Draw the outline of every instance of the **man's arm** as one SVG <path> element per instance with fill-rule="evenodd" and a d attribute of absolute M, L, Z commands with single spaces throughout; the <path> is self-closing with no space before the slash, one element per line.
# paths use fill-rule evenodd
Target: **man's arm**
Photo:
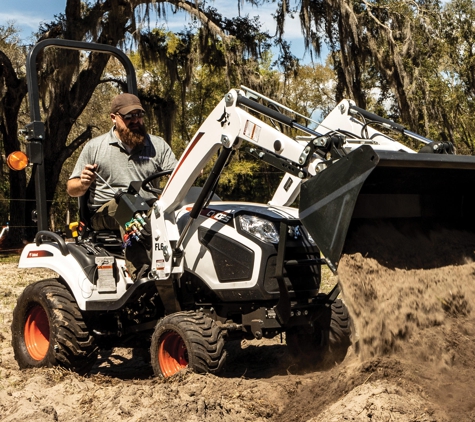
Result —
<path fill-rule="evenodd" d="M 84 195 L 91 185 L 96 178 L 95 170 L 97 169 L 97 164 L 87 164 L 80 174 L 80 177 L 76 177 L 68 180 L 67 185 L 67 193 L 72 197 L 79 197 Z"/>

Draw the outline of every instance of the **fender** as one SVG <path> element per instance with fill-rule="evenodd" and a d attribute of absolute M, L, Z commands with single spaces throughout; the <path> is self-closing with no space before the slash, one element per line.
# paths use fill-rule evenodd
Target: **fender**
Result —
<path fill-rule="evenodd" d="M 125 261 L 116 258 L 116 265 L 118 269 L 116 283 L 116 292 L 112 293 L 98 293 L 96 284 L 91 281 L 81 265 L 71 253 L 64 255 L 59 245 L 54 242 L 44 242 L 38 246 L 34 243 L 26 245 L 21 254 L 18 267 L 21 268 L 44 268 L 52 270 L 59 275 L 70 290 L 81 310 L 86 310 L 86 302 L 95 300 L 114 301 L 122 297 L 126 291 L 127 287 L 133 283 L 132 279 L 121 269 L 125 268 Z M 74 242 L 66 245 L 75 246 Z"/>

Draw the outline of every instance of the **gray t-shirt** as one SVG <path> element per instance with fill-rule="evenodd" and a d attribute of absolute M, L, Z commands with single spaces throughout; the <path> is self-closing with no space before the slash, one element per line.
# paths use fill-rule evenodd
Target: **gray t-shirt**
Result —
<path fill-rule="evenodd" d="M 86 164 L 98 164 L 97 173 L 115 190 L 121 189 L 126 191 L 131 181 L 141 181 L 154 173 L 164 170 L 172 170 L 175 166 L 177 161 L 174 154 L 168 144 L 159 136 L 147 135 L 143 146 L 135 149 L 129 153 L 120 140 L 115 136 L 114 127 L 107 133 L 92 139 L 85 145 L 69 179 L 79 178 Z M 89 209 L 94 210 L 114 197 L 114 193 L 100 178 L 96 178 L 90 188 Z M 152 199 L 156 197 L 151 193 L 141 190 L 140 195 L 146 199 Z"/>

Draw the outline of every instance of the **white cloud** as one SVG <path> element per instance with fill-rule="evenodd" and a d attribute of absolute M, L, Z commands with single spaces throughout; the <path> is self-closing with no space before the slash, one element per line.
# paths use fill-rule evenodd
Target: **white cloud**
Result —
<path fill-rule="evenodd" d="M 37 15 L 29 15 L 25 13 L 13 12 L 8 13 L 4 13 L 0 12 L 0 22 L 14 22 L 16 25 L 26 27 L 34 30 L 38 29 L 40 23 L 46 20 L 42 17 Z"/>

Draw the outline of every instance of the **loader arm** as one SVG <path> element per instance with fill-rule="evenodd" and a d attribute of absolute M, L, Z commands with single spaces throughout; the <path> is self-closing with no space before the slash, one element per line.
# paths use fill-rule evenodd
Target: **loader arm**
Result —
<path fill-rule="evenodd" d="M 374 150 L 397 151 L 411 153 L 416 153 L 416 152 L 400 142 L 398 142 L 369 124 L 375 122 L 375 120 L 367 120 L 363 114 L 375 116 L 372 118 L 380 120 L 376 122 L 387 128 L 388 124 L 380 121 L 389 122 L 355 106 L 353 101 L 345 99 L 340 102 L 317 127 L 316 132 L 324 135 L 328 135 L 332 133 L 339 133 L 345 136 L 345 141 L 343 145 L 344 150 L 348 153 L 363 145 L 370 145 Z M 283 177 L 270 202 L 271 205 L 279 205 L 290 206 L 298 197 L 303 180 L 290 174 L 288 174 Z M 325 168 L 324 159 L 314 158 L 312 164 L 309 168 L 309 173 L 313 175 L 317 174 L 314 170 L 319 163 Z M 418 139 L 424 143 L 429 143 L 433 141 L 419 136 Z M 394 124 L 400 133 L 402 125 Z M 354 110 L 358 110 L 357 114 Z M 307 135 L 307 143 L 309 138 Z"/>
<path fill-rule="evenodd" d="M 326 160 L 323 153 L 319 156 L 311 153 L 325 148 L 330 133 L 352 134 L 344 142 L 345 150 L 350 151 L 363 145 L 370 144 L 375 149 L 416 153 L 414 151 L 361 121 L 355 118 L 350 112 L 353 102 L 344 99 L 314 131 L 303 125 L 298 124 L 294 119 L 246 97 L 246 91 L 230 90 L 204 122 L 188 145 L 181 157 L 161 196 L 161 205 L 166 213 L 173 212 L 181 202 L 203 169 L 220 148 L 239 149 L 243 140 L 253 144 L 259 149 L 257 156 L 270 155 L 270 163 L 287 173 L 270 203 L 276 205 L 290 205 L 298 195 L 300 183 L 317 173 L 316 166 Z M 263 121 L 259 114 L 301 131 L 307 138 L 293 139 Z M 318 137 L 318 145 L 309 152 L 309 144 Z M 360 136 L 363 131 L 368 135 L 365 137 Z"/>
<path fill-rule="evenodd" d="M 283 171 L 286 164 L 298 170 L 304 178 L 308 175 L 308 168 L 299 165 L 299 161 L 305 148 L 303 145 L 267 124 L 243 108 L 244 97 L 238 90 L 231 90 L 219 103 L 201 126 L 183 153 L 161 196 L 161 206 L 167 214 L 173 212 L 184 198 L 196 179 L 207 164 L 220 148 L 230 149 L 238 149 L 243 141 L 247 141 L 262 150 L 270 152 L 282 161 Z"/>
<path fill-rule="evenodd" d="M 310 169 L 314 161 L 305 151 L 308 145 L 298 142 L 266 123 L 255 115 L 259 113 L 275 119 L 282 120 L 284 124 L 298 126 L 287 116 L 265 107 L 245 97 L 243 91 L 231 90 L 215 108 L 201 126 L 181 156 L 160 198 L 154 205 L 155 217 L 152 221 L 152 233 L 154 240 L 152 262 L 159 264 L 156 276 L 160 279 L 167 279 L 173 273 L 182 273 L 182 267 L 173 264 L 173 257 L 180 254 L 179 248 L 187 229 L 179 234 L 175 217 L 175 212 L 208 162 L 210 162 L 221 148 L 223 154 L 239 148 L 244 140 L 256 147 L 254 152 L 262 159 L 263 154 L 273 165 L 302 179 L 306 179 L 316 171 Z M 209 179 L 204 188 L 191 213 L 189 227 L 192 219 L 198 215 L 214 185 Z M 216 180 L 226 164 L 226 160 L 218 159 L 209 177 Z M 255 110 L 256 114 L 251 114 L 250 110 Z M 317 133 L 310 131 L 316 137 Z"/>

